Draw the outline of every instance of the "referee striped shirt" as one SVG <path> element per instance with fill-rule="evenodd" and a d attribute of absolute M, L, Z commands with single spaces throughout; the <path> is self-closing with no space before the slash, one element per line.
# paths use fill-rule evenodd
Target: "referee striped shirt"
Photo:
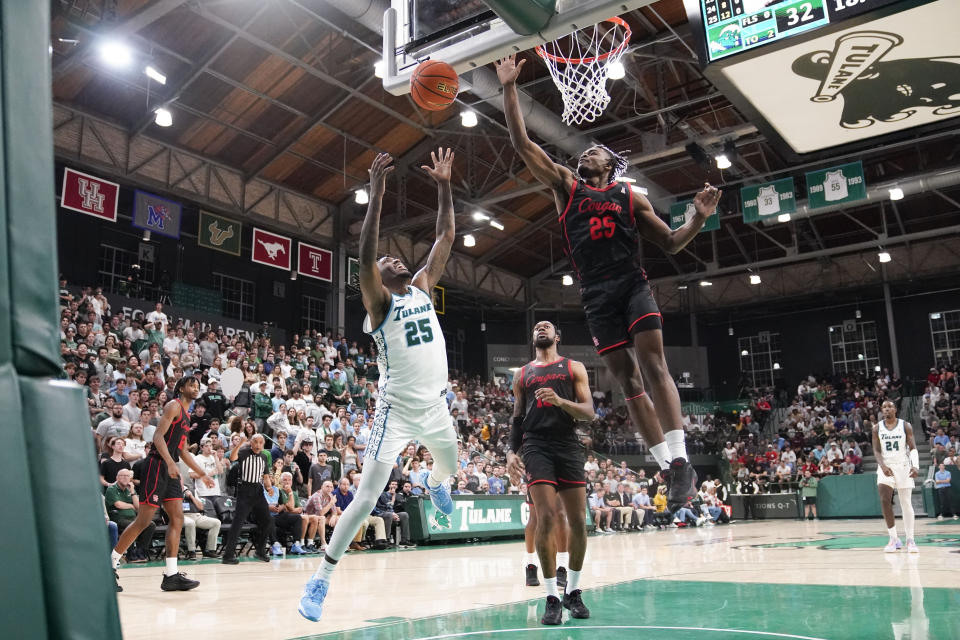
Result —
<path fill-rule="evenodd" d="M 266 460 L 262 453 L 258 454 L 254 453 L 249 445 L 241 448 L 237 455 L 237 462 L 240 466 L 239 477 L 239 482 L 244 483 L 252 483 L 261 484 L 262 480 L 267 464 Z"/>

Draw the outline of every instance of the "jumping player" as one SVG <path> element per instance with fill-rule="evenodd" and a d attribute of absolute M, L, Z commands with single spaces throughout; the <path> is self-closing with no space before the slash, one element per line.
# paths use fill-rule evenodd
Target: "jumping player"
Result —
<path fill-rule="evenodd" d="M 515 83 L 524 60 L 517 63 L 513 55 L 497 62 L 497 72 L 504 89 L 505 116 L 513 145 L 535 178 L 552 189 L 568 256 L 580 281 L 583 305 L 596 349 L 624 392 L 631 420 L 638 427 L 660 467 L 666 471 L 671 511 L 696 495 L 696 474 L 687 457 L 678 392 L 665 362 L 662 334 L 662 318 L 645 274 L 637 263 L 640 238 L 646 238 L 669 253 L 677 253 L 694 238 L 710 215 L 714 212 L 722 192 L 708 184 L 694 199 L 695 215 L 680 228 L 672 230 L 657 216 L 648 200 L 615 180 L 627 167 L 626 159 L 603 146 L 591 146 L 580 156 L 576 174 L 563 166 L 554 163 L 541 148 L 531 141 L 526 132 Z M 644 392 L 646 383 L 653 401 Z"/>
<path fill-rule="evenodd" d="M 308 620 L 319 621 L 331 576 L 361 523 L 370 513 L 386 485 L 397 457 L 411 440 L 418 440 L 430 450 L 435 464 L 425 483 L 438 514 L 438 523 L 449 528 L 453 504 L 446 481 L 457 470 L 457 435 L 450 420 L 445 399 L 448 374 L 445 340 L 429 294 L 442 276 L 455 238 L 454 211 L 450 181 L 454 156 L 452 149 L 441 149 L 431 155 L 433 167 L 421 167 L 437 182 L 439 205 L 435 242 L 424 266 L 414 277 L 400 259 L 387 256 L 377 259 L 380 213 L 386 177 L 393 169 L 389 154 L 379 154 L 371 166 L 369 203 L 360 238 L 359 260 L 362 300 L 367 313 L 363 328 L 376 341 L 381 379 L 373 429 L 367 444 L 361 483 L 352 502 L 341 516 L 320 566 L 305 587 L 298 610 Z"/>
<path fill-rule="evenodd" d="M 884 419 L 873 427 L 872 444 L 881 471 L 877 475 L 878 488 L 882 511 L 890 539 L 883 551 L 887 553 L 894 553 L 903 547 L 897 534 L 892 502 L 894 489 L 899 496 L 906 538 L 906 548 L 909 553 L 920 553 L 914 539 L 915 517 L 911 499 L 914 486 L 914 480 L 919 474 L 919 456 L 915 443 L 912 427 L 909 423 L 897 418 L 896 405 L 888 400 L 882 403 L 881 409 Z"/>
<path fill-rule="evenodd" d="M 547 594 L 546 609 L 540 623 L 547 625 L 562 624 L 562 607 L 569 609 L 573 618 L 589 618 L 589 611 L 582 601 L 579 584 L 587 541 L 585 521 L 586 498 L 584 465 L 585 449 L 575 433 L 575 420 L 592 420 L 595 415 L 586 370 L 581 363 L 559 356 L 557 352 L 558 335 L 552 322 L 541 321 L 532 329 L 537 358 L 516 372 L 513 383 L 515 406 L 507 464 L 512 481 L 518 485 L 524 472 L 537 516 L 536 545 Z M 559 596 L 555 565 L 557 550 L 556 530 L 564 524 L 558 509 L 558 493 L 569 528 L 569 567 L 562 603 Z"/>
<path fill-rule="evenodd" d="M 183 497 L 177 462 L 181 457 L 188 467 L 198 474 L 201 481 L 209 488 L 215 487 L 214 480 L 207 475 L 184 446 L 190 429 L 189 406 L 200 394 L 199 380 L 193 376 L 186 376 L 177 381 L 173 393 L 174 399 L 167 403 L 153 437 L 153 446 L 145 462 L 139 489 L 140 506 L 135 520 L 122 533 L 112 553 L 113 569 L 117 568 L 123 555 L 136 538 L 152 521 L 157 508 L 162 506 L 170 520 L 165 536 L 166 565 L 160 588 L 165 591 L 189 590 L 197 587 L 199 582 L 185 577 L 177 568 L 177 559 L 183 522 Z"/>

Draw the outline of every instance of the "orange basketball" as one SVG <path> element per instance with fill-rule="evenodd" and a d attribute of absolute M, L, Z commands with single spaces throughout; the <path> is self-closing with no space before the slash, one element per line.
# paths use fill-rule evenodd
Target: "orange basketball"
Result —
<path fill-rule="evenodd" d="M 459 90 L 459 79 L 452 66 L 442 61 L 428 60 L 418 65 L 411 77 L 411 91 L 414 102 L 423 109 L 431 111 L 437 111 L 442 110 L 450 106 L 456 98 Z"/>

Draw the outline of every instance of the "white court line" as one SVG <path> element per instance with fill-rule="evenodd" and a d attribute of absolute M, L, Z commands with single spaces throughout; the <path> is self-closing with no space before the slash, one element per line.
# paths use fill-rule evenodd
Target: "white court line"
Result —
<path fill-rule="evenodd" d="M 773 632 L 733 629 L 706 628 L 698 627 L 654 626 L 609 625 L 601 626 L 587 626 L 567 627 L 559 626 L 549 627 L 504 629 L 458 633 L 416 638 L 416 640 L 440 640 L 448 638 L 458 638 L 486 634 L 490 635 L 503 633 L 561 631 L 568 632 L 572 629 L 585 630 L 598 630 L 605 629 L 612 630 L 623 629 L 646 630 L 662 630 L 707 631 L 743 634 L 800 640 L 828 640 L 823 638 L 796 635 Z"/>

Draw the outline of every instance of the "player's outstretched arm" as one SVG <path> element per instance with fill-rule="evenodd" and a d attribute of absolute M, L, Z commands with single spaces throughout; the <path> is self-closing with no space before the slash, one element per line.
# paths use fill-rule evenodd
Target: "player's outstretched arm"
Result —
<path fill-rule="evenodd" d="M 444 149 L 440 147 L 436 153 L 431 152 L 432 167 L 424 165 L 420 167 L 436 181 L 438 189 L 438 217 L 436 227 L 436 238 L 425 265 L 414 277 L 413 285 L 430 294 L 442 276 L 456 236 L 454 210 L 451 185 L 452 167 L 455 155 L 451 148 Z"/>
<path fill-rule="evenodd" d="M 507 471 L 514 485 L 519 486 L 524 468 L 519 456 L 519 450 L 522 444 L 523 432 L 522 428 L 524 408 L 526 404 L 522 383 L 523 367 L 514 372 L 513 386 L 514 402 L 513 420 L 510 435 L 510 449 L 507 454 Z"/>
<path fill-rule="evenodd" d="M 377 155 L 368 171 L 370 178 L 370 190 L 368 207 L 361 230 L 359 249 L 359 278 L 363 304 L 371 319 L 373 328 L 380 324 L 390 302 L 390 294 L 383 284 L 377 264 L 377 260 L 380 217 L 386 177 L 395 168 L 390 165 L 392 158 L 389 154 L 382 153 Z"/>
<path fill-rule="evenodd" d="M 919 474 L 919 453 L 915 443 L 914 432 L 910 423 L 905 421 L 904 424 L 907 446 L 909 451 L 909 458 L 911 465 L 910 477 L 917 477 Z"/>
<path fill-rule="evenodd" d="M 525 60 L 517 61 L 515 53 L 500 60 L 495 63 L 498 76 L 503 87 L 504 113 L 511 141 L 530 171 L 539 182 L 563 193 L 568 192 L 571 184 L 575 179 L 572 172 L 567 168 L 553 162 L 543 149 L 534 143 L 527 134 L 520 106 L 516 82 Z"/>
<path fill-rule="evenodd" d="M 649 200 L 641 194 L 632 194 L 631 198 L 635 198 L 634 209 L 636 216 L 637 227 L 643 237 L 649 240 L 668 253 L 675 254 L 684 248 L 699 232 L 709 217 L 715 210 L 723 191 L 705 182 L 704 189 L 695 196 L 694 203 L 696 214 L 693 218 L 677 229 L 673 230 L 657 216 Z"/>

